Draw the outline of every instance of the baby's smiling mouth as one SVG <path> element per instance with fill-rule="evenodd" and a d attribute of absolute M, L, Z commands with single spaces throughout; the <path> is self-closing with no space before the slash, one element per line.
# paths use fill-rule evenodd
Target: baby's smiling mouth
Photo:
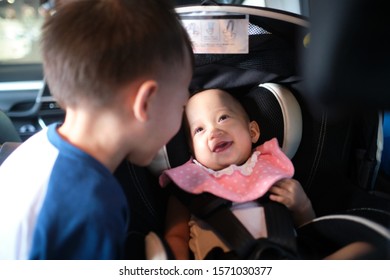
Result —
<path fill-rule="evenodd" d="M 233 143 L 234 142 L 220 142 L 218 143 L 214 146 L 214 147 L 212 151 L 216 153 L 222 152 L 229 148 Z"/>

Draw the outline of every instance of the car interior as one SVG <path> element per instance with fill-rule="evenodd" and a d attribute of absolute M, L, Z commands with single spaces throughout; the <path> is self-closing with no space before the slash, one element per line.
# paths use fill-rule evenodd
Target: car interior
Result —
<path fill-rule="evenodd" d="M 295 169 L 295 177 L 302 185 L 313 205 L 317 218 L 297 229 L 297 244 L 304 257 L 310 259 L 319 259 L 330 250 L 357 240 L 367 241 L 375 245 L 378 250 L 373 258 L 390 260 L 390 175 L 385 168 L 387 159 L 385 141 L 387 133 L 385 122 L 388 108 L 375 104 L 371 106 L 348 106 L 345 102 L 337 103 L 334 98 L 340 95 L 337 84 L 327 88 L 327 93 L 306 79 L 329 78 L 314 71 L 325 62 L 313 60 L 313 64 L 307 62 L 314 54 L 324 55 L 317 50 L 320 45 L 314 32 L 321 30 L 319 21 L 314 21 L 312 26 L 310 17 L 317 14 L 321 5 L 306 1 L 257 1 L 263 4 L 255 7 L 254 1 L 177 1 L 177 12 L 195 44 L 195 69 L 189 92 L 207 88 L 224 88 L 239 98 L 251 117 L 261 123 L 262 131 L 259 144 L 276 136 L 282 149 L 293 162 Z M 166 204 L 169 192 L 159 186 L 158 177 L 163 170 L 181 165 L 189 159 L 190 155 L 183 127 L 156 156 L 151 165 L 145 168 L 123 161 L 114 174 L 122 185 L 129 202 L 131 217 L 131 225 L 128 232 L 127 258 L 134 259 L 170 258 L 169 250 L 164 244 L 163 236 Z M 24 141 L 49 124 L 62 121 L 65 113 L 51 96 L 49 87 L 45 82 L 38 56 L 17 56 L 24 50 L 16 50 L 13 54 L 17 59 L 6 59 L 0 55 L 0 165 Z M 0 26 L 11 20 L 4 15 L 11 8 L 18 14 L 30 7 L 38 14 L 40 1 L 14 1 L 22 5 L 15 8 L 0 1 Z M 226 25 L 226 38 L 218 39 L 213 24 L 218 20 Z M 235 41 L 240 24 L 244 25 L 246 40 L 242 46 L 242 40 Z M 208 27 L 208 35 L 198 39 L 202 24 Z M 37 48 L 37 39 L 33 37 L 31 49 Z M 0 34 L 0 40 L 6 40 L 6 34 Z M 322 102 L 331 96 L 332 103 Z M 150 240 L 151 231 L 154 239 Z"/>

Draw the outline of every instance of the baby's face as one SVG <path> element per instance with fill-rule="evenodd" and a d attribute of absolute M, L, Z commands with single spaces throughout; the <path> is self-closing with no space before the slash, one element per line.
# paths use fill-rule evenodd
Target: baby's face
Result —
<path fill-rule="evenodd" d="M 191 97 L 186 106 L 186 115 L 193 147 L 194 157 L 203 165 L 214 170 L 220 170 L 232 164 L 241 165 L 251 156 L 252 144 L 257 141 L 259 134 L 258 125 L 254 122 L 249 122 L 244 110 L 238 102 L 229 93 L 219 90 L 213 89 L 198 93 Z"/>

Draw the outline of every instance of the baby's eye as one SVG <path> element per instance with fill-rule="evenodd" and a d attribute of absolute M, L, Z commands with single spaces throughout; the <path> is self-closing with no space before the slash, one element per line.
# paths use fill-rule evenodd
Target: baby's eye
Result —
<path fill-rule="evenodd" d="M 223 115 L 219 117 L 218 121 L 223 121 L 229 118 L 229 116 L 227 115 Z"/>
<path fill-rule="evenodd" d="M 194 129 L 194 134 L 200 133 L 203 129 L 204 128 L 199 127 Z"/>

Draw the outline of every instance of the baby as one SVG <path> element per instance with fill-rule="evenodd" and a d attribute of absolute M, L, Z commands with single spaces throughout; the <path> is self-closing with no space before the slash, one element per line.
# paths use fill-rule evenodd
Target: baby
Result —
<path fill-rule="evenodd" d="M 291 212 L 295 225 L 299 226 L 316 217 L 313 208 L 300 183 L 292 178 L 294 171 L 292 163 L 281 150 L 276 139 L 272 139 L 257 147 L 253 150 L 252 145 L 258 141 L 260 134 L 260 129 L 257 121 L 250 121 L 248 116 L 241 104 L 231 94 L 219 89 L 210 89 L 198 93 L 191 97 L 185 108 L 186 122 L 193 158 L 183 165 L 166 171 L 160 176 L 160 182 L 163 187 L 172 181 L 179 187 L 188 192 L 196 194 L 208 192 L 233 202 L 232 211 L 254 237 L 258 238 L 267 236 L 263 208 L 255 200 L 268 192 L 270 200 L 284 204 Z M 201 221 L 192 218 L 187 208 L 176 198 L 172 196 L 169 201 L 167 215 L 166 239 L 177 259 L 190 259 L 189 246 L 194 254 L 195 259 L 203 259 L 212 248 L 218 246 L 228 252 L 227 246 Z"/>

